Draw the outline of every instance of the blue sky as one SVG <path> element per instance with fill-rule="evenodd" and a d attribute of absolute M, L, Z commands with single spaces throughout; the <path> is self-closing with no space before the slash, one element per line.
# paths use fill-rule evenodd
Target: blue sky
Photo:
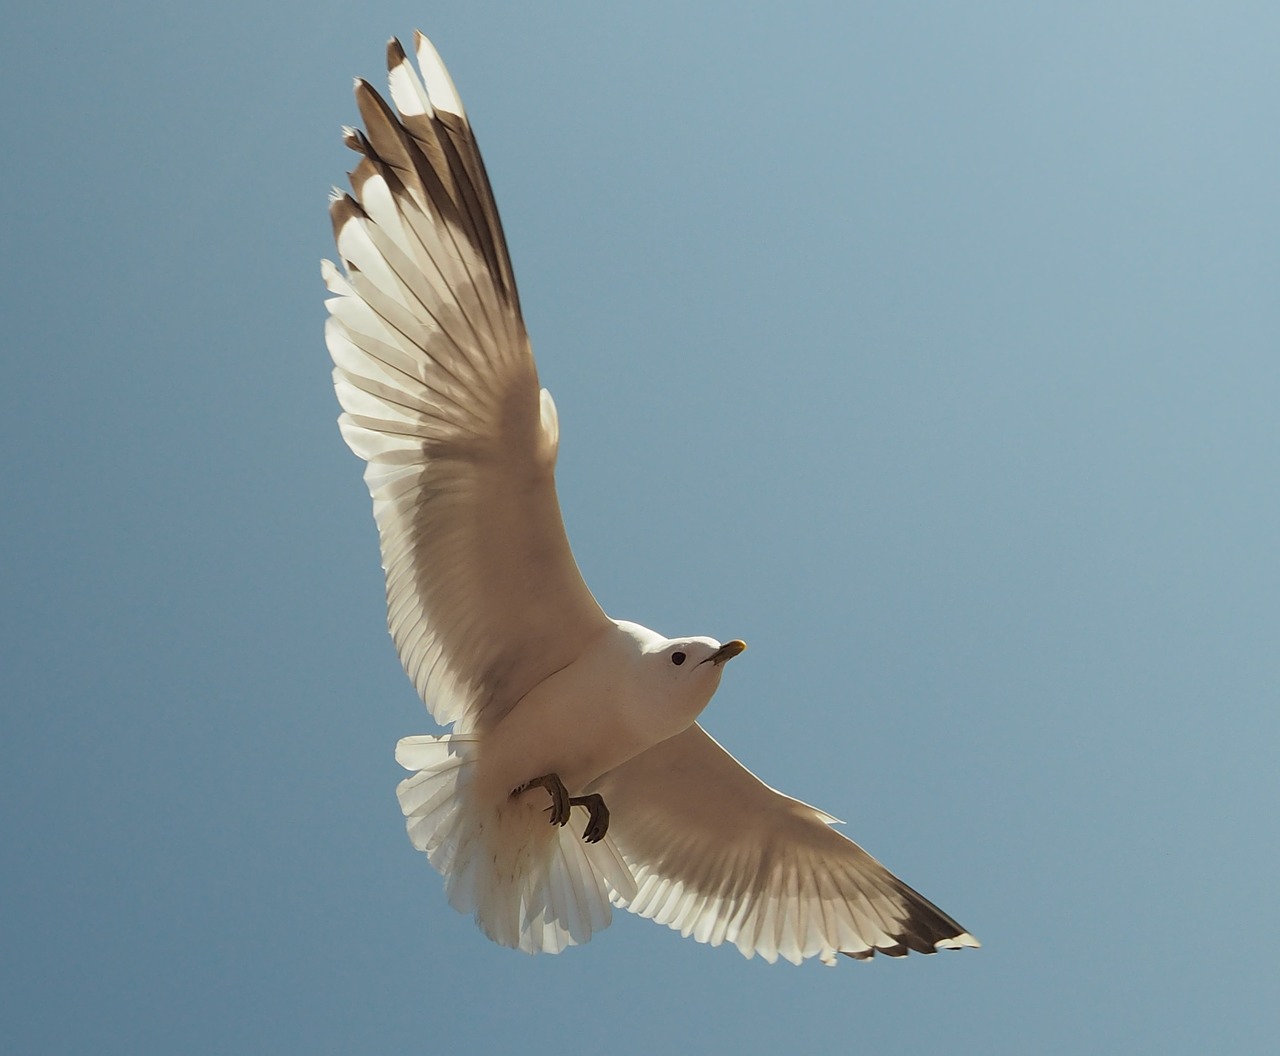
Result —
<path fill-rule="evenodd" d="M 473 3 L 24 5 L 8 13 L 0 76 L 8 103 L 3 311 L 3 733 L 0 739 L 4 1035 L 12 1052 L 690 1052 L 703 1042 L 737 1054 L 830 1049 L 1004 1053 L 1272 1051 L 1276 1030 L 1277 700 L 1280 695 L 1280 196 L 1280 15 L 1272 4 L 1223 3 L 648 5 Z M 432 729 L 386 637 L 375 533 L 357 463 L 337 436 L 317 261 L 331 252 L 325 195 L 350 164 L 338 126 L 356 120 L 351 77 L 383 82 L 383 41 L 418 27 L 436 40 L 466 100 L 496 188 L 541 372 L 561 416 L 560 494 L 579 565 L 607 612 L 666 631 L 748 640 L 704 718 L 713 733 L 768 782 L 848 820 L 850 834 L 985 941 L 981 952 L 826 968 L 751 963 L 625 915 L 584 948 L 534 960 L 495 946 L 446 905 L 438 878 L 407 843 L 394 796 L 396 738 Z"/>

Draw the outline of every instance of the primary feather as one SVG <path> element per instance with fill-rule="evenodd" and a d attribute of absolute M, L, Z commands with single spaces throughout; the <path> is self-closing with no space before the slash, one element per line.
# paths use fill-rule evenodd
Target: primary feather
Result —
<path fill-rule="evenodd" d="M 387 47 L 399 118 L 365 81 L 356 81 L 356 95 L 367 132 L 349 131 L 346 142 L 363 156 L 351 174 L 351 194 L 335 193 L 330 210 L 345 277 L 329 264 L 323 272 L 331 293 L 326 337 L 333 358 L 342 434 L 355 453 L 365 460 L 386 574 L 390 629 L 403 665 L 437 721 L 464 732 L 494 724 L 523 693 L 574 658 L 583 641 L 608 622 L 581 579 L 564 534 L 553 478 L 558 430 L 553 403 L 539 385 L 496 208 L 469 123 L 434 48 L 419 34 L 416 49 L 432 92 L 428 92 L 397 41 Z"/>

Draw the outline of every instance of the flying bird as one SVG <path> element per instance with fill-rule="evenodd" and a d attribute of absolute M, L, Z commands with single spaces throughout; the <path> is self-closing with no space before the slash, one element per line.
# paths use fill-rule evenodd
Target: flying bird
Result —
<path fill-rule="evenodd" d="M 411 842 L 443 876 L 449 901 L 496 942 L 536 954 L 582 943 L 608 924 L 615 905 L 713 945 L 732 943 L 747 957 L 837 960 L 978 946 L 974 936 L 833 828 L 834 817 L 767 787 L 729 754 L 696 722 L 744 642 L 665 635 L 606 615 L 584 583 L 567 542 L 553 479 L 560 436 L 555 403 L 539 381 L 494 198 L 459 94 L 431 42 L 415 34 L 418 74 L 399 41 L 387 44 L 391 106 L 363 79 L 354 90 L 364 129 L 344 129 L 346 144 L 360 155 L 346 193 L 334 191 L 330 209 L 342 271 L 326 260 L 321 268 L 329 293 L 326 332 L 346 443 L 365 462 L 385 571 L 389 627 L 400 659 L 431 714 L 450 734 L 406 737 L 395 757 L 412 774 L 397 787 Z"/>

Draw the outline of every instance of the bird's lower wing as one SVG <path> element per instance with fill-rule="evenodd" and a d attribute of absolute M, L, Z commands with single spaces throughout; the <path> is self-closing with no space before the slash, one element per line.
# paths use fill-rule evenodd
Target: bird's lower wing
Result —
<path fill-rule="evenodd" d="M 835 819 L 764 785 L 696 724 L 601 777 L 591 789 L 602 794 L 611 812 L 610 834 L 636 877 L 637 893 L 630 901 L 615 895 L 616 904 L 714 946 L 730 941 L 747 957 L 759 954 L 772 963 L 780 956 L 796 964 L 814 955 L 832 963 L 837 952 L 863 960 L 878 952 L 894 956 L 979 945 L 965 929 L 830 826 Z"/>
<path fill-rule="evenodd" d="M 393 110 L 365 81 L 355 84 L 365 130 L 347 130 L 347 144 L 362 156 L 351 176 L 352 194 L 335 194 L 330 210 L 344 273 L 326 261 L 323 274 L 331 294 L 326 331 L 346 442 L 368 464 L 365 479 L 373 498 L 387 580 L 388 622 L 403 664 L 437 720 L 461 732 L 490 724 L 529 688 L 577 657 L 588 637 L 611 625 L 581 579 L 564 533 L 553 477 L 559 435 L 554 403 L 539 385 L 496 207 L 474 137 L 451 80 L 430 42 L 417 35 L 421 79 L 397 40 L 387 47 Z"/>

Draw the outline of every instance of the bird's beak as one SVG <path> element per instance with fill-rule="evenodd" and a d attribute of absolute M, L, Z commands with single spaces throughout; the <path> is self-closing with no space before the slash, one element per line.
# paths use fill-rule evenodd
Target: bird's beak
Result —
<path fill-rule="evenodd" d="M 733 640 L 724 644 L 714 653 L 701 663 L 712 662 L 716 667 L 743 652 L 747 647 L 745 642 L 741 640 Z"/>

